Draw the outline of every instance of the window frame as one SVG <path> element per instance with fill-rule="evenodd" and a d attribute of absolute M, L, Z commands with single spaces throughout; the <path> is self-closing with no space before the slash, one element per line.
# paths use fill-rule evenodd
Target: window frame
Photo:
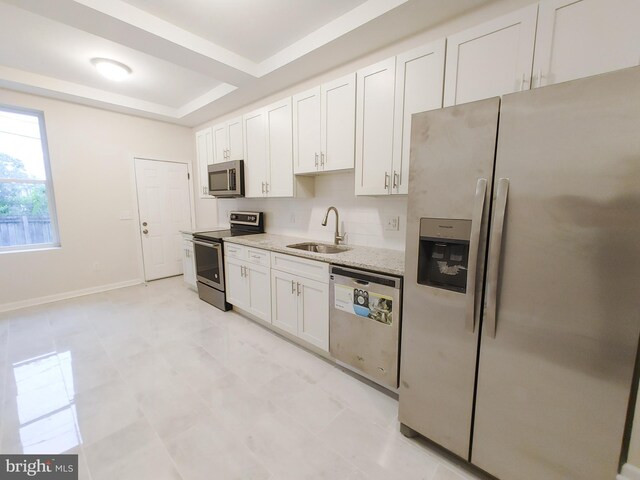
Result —
<path fill-rule="evenodd" d="M 40 134 L 40 140 L 46 178 L 45 180 L 22 179 L 16 179 L 0 178 L 0 183 L 15 183 L 39 185 L 45 185 L 45 190 L 47 198 L 52 236 L 52 242 L 46 243 L 37 243 L 7 246 L 0 246 L 0 254 L 4 253 L 26 251 L 52 249 L 61 247 L 59 228 L 50 160 L 45 120 L 43 111 L 0 103 L 0 111 L 34 116 L 38 118 Z"/>

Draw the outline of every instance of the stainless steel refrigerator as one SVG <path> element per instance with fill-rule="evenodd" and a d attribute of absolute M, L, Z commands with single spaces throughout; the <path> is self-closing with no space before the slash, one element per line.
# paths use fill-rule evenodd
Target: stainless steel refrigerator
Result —
<path fill-rule="evenodd" d="M 621 459 L 634 399 L 634 375 L 640 330 L 640 67 L 415 115 L 412 124 L 401 364 L 399 417 L 404 434 L 419 433 L 502 480 L 614 479 Z"/>

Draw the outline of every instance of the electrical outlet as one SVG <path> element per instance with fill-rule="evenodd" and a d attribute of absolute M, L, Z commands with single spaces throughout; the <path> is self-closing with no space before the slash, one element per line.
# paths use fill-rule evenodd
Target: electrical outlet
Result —
<path fill-rule="evenodd" d="M 398 231 L 399 229 L 399 216 L 387 216 L 385 219 L 384 225 L 384 229 L 388 231 Z"/>

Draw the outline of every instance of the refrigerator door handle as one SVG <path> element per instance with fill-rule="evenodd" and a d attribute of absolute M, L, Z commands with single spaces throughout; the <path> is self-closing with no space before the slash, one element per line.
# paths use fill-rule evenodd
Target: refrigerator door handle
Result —
<path fill-rule="evenodd" d="M 497 312 L 497 294 L 499 279 L 499 272 L 503 233 L 504 222 L 509 184 L 509 178 L 500 178 L 498 182 L 497 190 L 495 215 L 490 238 L 489 253 L 487 272 L 487 291 L 486 310 L 485 315 L 487 323 L 488 334 L 491 338 L 495 338 L 496 334 Z"/>
<path fill-rule="evenodd" d="M 486 192 L 487 184 L 487 179 L 480 177 L 477 181 L 473 212 L 469 246 L 469 254 L 466 293 L 467 291 L 466 306 L 466 330 L 472 333 L 475 331 L 475 320 L 476 312 L 475 308 L 476 300 L 476 288 L 477 266 L 479 255 L 481 223 L 482 224 Z"/>

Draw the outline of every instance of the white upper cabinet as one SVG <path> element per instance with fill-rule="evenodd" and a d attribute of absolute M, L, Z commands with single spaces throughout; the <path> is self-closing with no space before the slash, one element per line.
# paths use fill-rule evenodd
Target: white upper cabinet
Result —
<path fill-rule="evenodd" d="M 262 197 L 266 195 L 266 186 L 265 186 L 268 168 L 267 146 L 265 112 L 263 108 L 245 115 L 243 118 L 244 128 L 244 144 L 245 160 L 244 165 L 245 187 L 245 196 L 250 198 L 253 197 Z"/>
<path fill-rule="evenodd" d="M 295 174 L 305 174 L 350 169 L 354 167 L 354 149 L 356 94 L 356 78 L 354 73 L 293 96 L 293 126 L 294 170 Z"/>
<path fill-rule="evenodd" d="M 395 111 L 391 188 L 390 192 L 397 194 L 408 194 L 408 189 L 410 154 L 411 114 L 441 108 L 442 104 L 445 60 L 445 46 L 446 40 L 442 39 L 397 56 L 396 64 Z"/>
<path fill-rule="evenodd" d="M 196 152 L 198 168 L 198 189 L 200 198 L 214 198 L 208 194 L 208 165 L 213 164 L 213 129 L 210 127 L 196 132 Z"/>
<path fill-rule="evenodd" d="M 354 168 L 355 130 L 356 88 L 356 75 L 354 73 L 321 85 L 321 132 L 322 148 L 320 154 L 320 167 L 322 171 L 334 171 Z"/>
<path fill-rule="evenodd" d="M 319 86 L 310 90 L 295 95 L 292 100 L 293 106 L 293 146 L 294 172 L 297 174 L 314 173 L 318 171 L 319 163 L 319 156 L 321 149 L 321 135 L 320 128 L 321 90 Z"/>
<path fill-rule="evenodd" d="M 292 105 L 291 96 L 244 116 L 245 156 L 245 197 L 281 197 L 308 196 L 313 194 L 313 185 L 312 178 L 299 178 L 293 176 L 293 141 L 292 118 Z"/>
<path fill-rule="evenodd" d="M 444 96 L 444 106 L 450 106 L 514 92 L 530 88 L 536 30 L 536 23 L 538 8 L 535 4 L 448 37 L 447 42 L 446 70 Z"/>
<path fill-rule="evenodd" d="M 357 72 L 356 146 L 355 183 L 355 195 L 377 195 L 389 193 L 391 186 L 391 161 L 393 153 L 393 133 L 395 89 L 395 57 L 386 60 L 362 69 Z"/>
<path fill-rule="evenodd" d="M 289 97 L 265 108 L 265 116 L 267 132 L 267 145 L 268 153 L 267 157 L 269 162 L 268 175 L 265 179 L 265 192 L 268 197 L 290 197 L 294 196 L 292 119 L 291 98 Z"/>
<path fill-rule="evenodd" d="M 242 117 L 240 117 L 212 127 L 213 132 L 214 150 L 213 163 L 220 163 L 232 160 L 238 160 L 243 159 L 243 134 Z"/>
<path fill-rule="evenodd" d="M 534 65 L 534 87 L 542 86 L 638 65 L 640 61 L 640 0 L 545 0 L 540 3 Z"/>

